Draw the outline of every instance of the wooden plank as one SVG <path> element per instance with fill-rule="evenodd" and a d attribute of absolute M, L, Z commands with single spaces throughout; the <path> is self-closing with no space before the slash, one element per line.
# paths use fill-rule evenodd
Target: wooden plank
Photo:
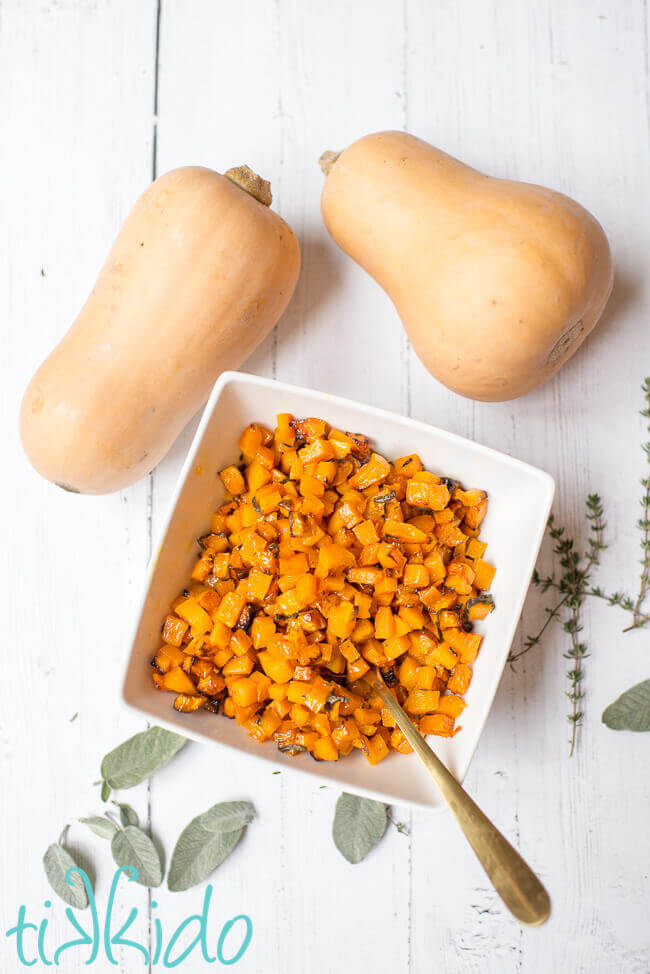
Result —
<path fill-rule="evenodd" d="M 410 130 L 491 174 L 542 183 L 574 196 L 596 214 L 610 235 L 617 264 L 617 284 L 610 308 L 597 332 L 555 380 L 519 401 L 502 404 L 463 403 L 430 378 L 418 362 L 411 363 L 414 414 L 546 468 L 558 479 L 557 514 L 584 538 L 583 500 L 588 491 L 600 490 L 607 505 L 609 525 L 616 526 L 616 549 L 605 554 L 602 579 L 611 590 L 637 573 L 629 558 L 636 542 L 632 525 L 641 468 L 638 387 L 649 357 L 648 288 L 642 283 L 648 195 L 643 5 L 585 7 L 552 3 L 533 8 L 514 3 L 434 5 L 407 4 L 409 63 L 407 106 Z M 553 917 L 544 931 L 516 932 L 457 834 L 438 844 L 444 887 L 435 889 L 427 859 L 435 831 L 419 824 L 413 836 L 415 898 L 413 971 L 425 971 L 435 956 L 445 969 L 462 971 L 641 970 L 643 963 L 637 913 L 612 926 L 606 919 L 607 906 L 643 896 L 631 810 L 615 801 L 641 759 L 636 741 L 624 743 L 599 724 L 601 708 L 622 688 L 640 679 L 639 659 L 621 644 L 618 618 L 594 605 L 587 633 L 594 655 L 586 661 L 585 729 L 577 756 L 568 759 L 563 639 L 557 631 L 505 676 L 466 784 L 478 800 L 515 841 L 549 885 L 554 903 Z M 606 861 L 613 828 L 617 835 L 617 857 L 629 864 L 623 897 L 606 892 L 598 863 Z M 520 638 L 543 621 L 541 597 L 529 596 Z M 614 690 L 605 657 L 614 645 L 621 671 Z M 615 825 L 615 807 L 626 817 L 628 829 Z M 447 100 L 437 97 L 442 85 L 453 94 Z"/>
<path fill-rule="evenodd" d="M 4 683 L 2 714 L 2 763 L 6 797 L 1 810 L 0 872 L 6 881 L 1 907 L 4 931 L 13 925 L 20 902 L 39 917 L 48 914 L 41 904 L 51 894 L 39 861 L 48 844 L 56 840 L 65 823 L 102 809 L 95 782 L 102 753 L 145 723 L 118 709 L 122 657 L 146 557 L 145 484 L 106 498 L 72 496 L 41 480 L 26 462 L 17 436 L 17 409 L 28 377 L 74 318 L 128 209 L 150 177 L 152 123 L 153 4 L 114 0 L 105 4 L 44 2 L 3 4 L 0 22 L 0 81 L 3 97 L 0 167 L 5 181 L 0 266 L 5 303 L 4 372 L 0 395 L 6 477 L 1 478 L 4 524 L 2 572 L 4 652 L 13 677 Z M 74 825 L 69 840 L 96 872 L 98 896 L 105 898 L 113 869 L 109 851 L 81 825 Z M 47 948 L 71 937 L 63 905 L 54 898 Z M 148 894 L 140 887 L 126 891 L 116 907 L 116 921 L 124 922 L 131 904 L 146 910 Z M 0 946 L 4 970 L 16 969 L 14 946 L 3 937 Z M 82 971 L 85 958 L 76 950 L 63 963 L 70 972 Z M 131 952 L 118 951 L 120 971 L 130 970 Z M 140 934 L 146 937 L 147 919 L 141 915 Z M 144 792 L 133 799 L 143 811 Z"/>
<path fill-rule="evenodd" d="M 318 208 L 323 176 L 316 161 L 328 144 L 343 144 L 364 133 L 369 123 L 380 125 L 381 111 L 368 119 L 370 92 L 391 107 L 393 126 L 401 123 L 401 104 L 396 92 L 401 74 L 401 53 L 392 40 L 401 23 L 401 12 L 363 2 L 350 9 L 309 7 L 298 3 L 251 3 L 243 20 L 240 12 L 202 2 L 189 17 L 186 4 L 166 1 L 162 20 L 159 119 L 159 170 L 192 161 L 222 169 L 245 161 L 272 181 L 274 205 L 300 236 L 304 268 L 295 298 L 276 331 L 246 365 L 248 370 L 354 397 L 374 399 L 399 410 L 404 402 L 394 358 L 404 346 L 401 331 L 390 306 L 374 283 L 342 256 L 324 230 Z M 194 814 L 225 798 L 252 797 L 259 814 L 239 851 L 216 874 L 217 889 L 227 891 L 227 910 L 248 912 L 257 928 L 241 970 L 259 970 L 271 957 L 278 970 L 302 972 L 307 957 L 320 957 L 323 970 L 348 968 L 351 945 L 365 928 L 373 932 L 368 955 L 398 971 L 406 964 L 408 927 L 408 839 L 394 830 L 361 870 L 348 865 L 333 848 L 330 831 L 337 794 L 249 767 L 240 769 L 236 758 L 196 745 L 185 758 L 175 781 L 153 782 L 155 820 L 162 814 L 161 832 L 169 849 L 182 824 Z M 166 507 L 181 458 L 175 450 L 155 472 L 154 528 Z M 177 899 L 163 894 L 159 898 L 166 917 L 178 915 Z M 342 910 L 336 887 L 344 888 L 354 909 Z M 346 107 L 337 120 L 329 111 L 332 101 Z M 366 896 L 367 888 L 385 888 L 382 898 Z M 347 91 L 361 87 L 364 97 L 350 100 Z M 364 33 L 368 42 L 355 52 L 355 41 Z M 374 338 L 369 342 L 366 323 L 371 321 Z M 333 71 L 331 51 L 337 51 L 338 65 Z M 188 430 L 178 452 L 183 453 L 189 438 Z M 168 826 L 166 816 L 173 807 L 173 823 Z M 185 52 L 195 50 L 190 64 Z"/>

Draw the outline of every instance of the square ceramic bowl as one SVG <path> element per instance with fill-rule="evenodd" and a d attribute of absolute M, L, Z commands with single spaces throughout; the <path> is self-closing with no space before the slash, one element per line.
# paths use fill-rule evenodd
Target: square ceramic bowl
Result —
<path fill-rule="evenodd" d="M 415 755 L 404 756 L 393 752 L 373 768 L 359 751 L 337 762 L 315 762 L 308 754 L 292 757 L 280 753 L 272 742 L 257 744 L 234 721 L 206 712 L 182 714 L 172 710 L 173 695 L 154 690 L 149 662 L 159 645 L 161 625 L 172 601 L 184 588 L 199 550 L 195 540 L 208 530 L 211 512 L 222 502 L 223 488 L 217 472 L 239 458 L 238 438 L 248 422 L 257 421 L 273 428 L 277 412 L 290 412 L 297 417 L 318 416 L 337 427 L 369 434 L 377 451 L 391 459 L 414 452 L 420 455 L 426 468 L 487 491 L 491 499 L 480 537 L 488 542 L 489 561 L 498 567 L 492 589 L 497 609 L 479 626 L 484 636 L 462 718 L 462 731 L 452 739 L 429 737 L 428 741 L 459 781 L 463 779 L 485 723 L 513 640 L 555 492 L 550 475 L 508 456 L 426 424 L 359 403 L 241 373 L 223 373 L 214 388 L 181 473 L 157 551 L 150 565 L 123 686 L 124 702 L 158 724 L 195 740 L 215 744 L 215 766 L 219 758 L 218 748 L 237 749 L 243 764 L 254 774 L 254 759 L 313 777 L 314 784 L 331 783 L 337 787 L 391 803 L 405 803 L 430 808 L 442 807 L 440 797 Z"/>

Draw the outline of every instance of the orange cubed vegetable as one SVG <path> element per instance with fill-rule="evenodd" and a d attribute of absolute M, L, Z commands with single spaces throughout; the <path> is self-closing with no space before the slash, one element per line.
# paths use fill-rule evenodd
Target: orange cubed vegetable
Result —
<path fill-rule="evenodd" d="M 220 471 L 219 475 L 229 493 L 235 496 L 242 494 L 246 489 L 246 483 L 240 470 L 235 466 L 229 466 Z"/>
<path fill-rule="evenodd" d="M 438 691 L 430 690 L 424 690 L 415 688 L 410 693 L 406 701 L 404 706 L 407 712 L 414 715 L 419 715 L 432 713 L 436 710 L 440 695 Z"/>
<path fill-rule="evenodd" d="M 162 630 L 162 637 L 163 641 L 173 646 L 178 647 L 182 644 L 185 635 L 189 627 L 188 622 L 173 615 L 168 615 L 165 620 Z"/>
<path fill-rule="evenodd" d="M 487 590 L 490 588 L 495 572 L 495 567 L 481 559 L 476 562 L 474 583 L 477 588 L 481 590 Z"/>
<path fill-rule="evenodd" d="M 426 735 L 430 734 L 440 736 L 449 737 L 453 736 L 454 730 L 454 718 L 446 714 L 435 713 L 429 715 L 423 716 L 420 721 L 419 728 L 421 732 Z"/>
<path fill-rule="evenodd" d="M 172 691 L 176 693 L 193 695 L 196 691 L 196 687 L 194 683 L 179 665 L 171 668 L 168 672 L 164 674 L 162 681 L 162 685 L 165 690 Z"/>
<path fill-rule="evenodd" d="M 245 604 L 245 600 L 244 596 L 236 592 L 230 592 L 225 595 L 216 614 L 216 619 L 222 622 L 226 625 L 232 628 L 235 626 L 240 616 Z"/>
<path fill-rule="evenodd" d="M 331 610 L 327 623 L 328 633 L 339 639 L 345 639 L 349 637 L 354 629 L 355 621 L 355 612 L 353 604 L 347 601 L 342 601 Z"/>
<path fill-rule="evenodd" d="M 469 687 L 472 677 L 472 671 L 470 667 L 462 663 L 458 663 L 454 668 L 447 684 L 448 690 L 458 694 L 464 694 Z"/>
<path fill-rule="evenodd" d="M 455 719 L 460 715 L 465 708 L 466 704 L 460 697 L 452 693 L 448 693 L 440 697 L 436 709 L 436 713 L 445 714 Z"/>
<path fill-rule="evenodd" d="M 210 616 L 201 606 L 196 599 L 192 597 L 188 597 L 181 602 L 175 609 L 176 614 L 189 623 L 192 636 L 201 636 L 212 630 L 213 626 L 212 620 Z"/>
<path fill-rule="evenodd" d="M 429 575 L 427 567 L 422 564 L 407 564 L 404 571 L 403 581 L 405 586 L 417 589 L 426 588 L 429 584 Z"/>

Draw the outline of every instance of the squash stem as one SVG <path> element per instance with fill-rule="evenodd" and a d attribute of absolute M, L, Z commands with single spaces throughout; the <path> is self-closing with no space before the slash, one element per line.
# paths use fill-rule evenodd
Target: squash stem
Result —
<path fill-rule="evenodd" d="M 224 175 L 239 187 L 267 207 L 272 204 L 272 198 L 270 182 L 264 179 L 257 174 L 246 165 L 234 167 L 226 171 Z"/>
<path fill-rule="evenodd" d="M 341 152 L 335 152 L 327 150 L 319 157 L 319 166 L 326 177 L 328 175 L 330 170 L 341 154 Z"/>

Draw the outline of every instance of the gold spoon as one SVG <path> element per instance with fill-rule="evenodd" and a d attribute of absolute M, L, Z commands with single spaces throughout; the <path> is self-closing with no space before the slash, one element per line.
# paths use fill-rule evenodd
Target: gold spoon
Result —
<path fill-rule="evenodd" d="M 409 743 L 424 765 L 459 824 L 485 871 L 508 909 L 522 923 L 533 926 L 543 924 L 550 915 L 550 899 L 544 887 L 531 869 L 473 801 L 433 751 L 389 690 L 379 673 L 370 686 L 380 697 Z"/>

